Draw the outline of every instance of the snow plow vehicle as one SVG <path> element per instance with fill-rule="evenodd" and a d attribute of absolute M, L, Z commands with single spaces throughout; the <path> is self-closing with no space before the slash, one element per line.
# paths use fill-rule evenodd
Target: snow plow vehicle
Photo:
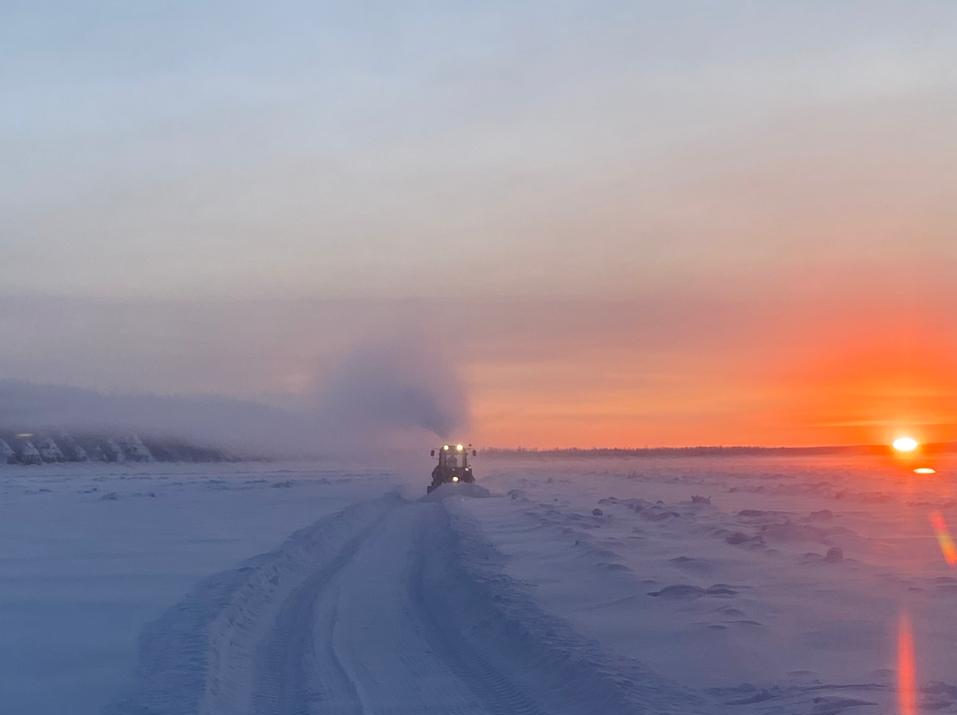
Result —
<path fill-rule="evenodd" d="M 475 481 L 469 461 L 469 453 L 476 457 L 476 452 L 470 445 L 466 446 L 462 444 L 444 444 L 440 449 L 431 451 L 431 456 L 435 457 L 438 450 L 438 463 L 432 473 L 432 482 L 427 489 L 427 494 L 444 484 L 471 483 Z"/>

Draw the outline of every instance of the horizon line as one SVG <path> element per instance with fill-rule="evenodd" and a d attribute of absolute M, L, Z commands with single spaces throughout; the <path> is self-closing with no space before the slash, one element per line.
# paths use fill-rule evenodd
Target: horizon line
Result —
<path fill-rule="evenodd" d="M 697 445 L 662 447 L 553 447 L 549 448 L 531 447 L 486 447 L 479 450 L 482 454 L 495 455 L 508 455 L 527 454 L 548 455 L 552 454 L 592 456 L 615 455 L 656 455 L 678 454 L 691 455 L 727 454 L 794 453 L 823 453 L 882 454 L 892 452 L 892 447 L 887 444 L 871 444 L 790 446 L 786 445 L 765 446 L 755 445 Z M 932 442 L 921 445 L 921 452 L 940 453 L 957 452 L 957 442 Z"/>

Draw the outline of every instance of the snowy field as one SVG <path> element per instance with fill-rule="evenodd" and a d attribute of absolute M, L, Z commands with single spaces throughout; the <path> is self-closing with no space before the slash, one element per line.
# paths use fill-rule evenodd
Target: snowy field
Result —
<path fill-rule="evenodd" d="M 276 464 L 0 467 L 0 711 L 32 714 L 233 713 L 792 713 L 895 713 L 900 623 L 912 622 L 920 712 L 957 712 L 956 624 L 952 616 L 957 579 L 934 535 L 932 520 L 957 522 L 952 456 L 933 460 L 939 474 L 921 477 L 887 459 L 802 457 L 477 460 L 481 490 L 422 499 L 431 465 L 425 460 L 416 476 L 383 470 Z"/>

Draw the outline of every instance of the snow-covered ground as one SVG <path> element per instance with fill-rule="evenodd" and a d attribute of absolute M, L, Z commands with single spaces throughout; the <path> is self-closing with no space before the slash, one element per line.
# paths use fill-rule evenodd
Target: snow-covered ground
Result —
<path fill-rule="evenodd" d="M 0 712 L 41 714 L 96 713 L 122 689 L 136 666 L 138 636 L 145 625 L 162 614 L 205 576 L 231 567 L 251 555 L 272 549 L 292 531 L 359 500 L 379 495 L 387 479 L 377 472 L 328 471 L 312 466 L 260 464 L 207 465 L 64 465 L 36 467 L 0 467 Z"/>
<path fill-rule="evenodd" d="M 482 489 L 422 498 L 430 464 L 423 462 L 420 475 L 308 465 L 0 467 L 0 692 L 4 712 L 57 713 L 577 713 L 895 713 L 899 626 L 903 616 L 913 624 L 921 711 L 957 712 L 957 670 L 952 657 L 957 630 L 950 607 L 957 592 L 957 572 L 945 562 L 930 522 L 936 517 L 957 524 L 953 457 L 933 459 L 937 475 L 920 477 L 890 459 L 803 457 L 561 459 L 531 458 L 477 462 Z"/>

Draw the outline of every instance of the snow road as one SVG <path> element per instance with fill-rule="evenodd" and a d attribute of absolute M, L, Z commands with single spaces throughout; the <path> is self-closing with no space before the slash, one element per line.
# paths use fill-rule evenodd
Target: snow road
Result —
<path fill-rule="evenodd" d="M 129 693 L 106 710 L 109 714 L 250 713 L 261 715 L 412 713 L 545 715 L 569 713 L 714 712 L 689 691 L 618 657 L 614 661 L 563 623 L 542 612 L 515 581 L 503 575 L 499 555 L 481 537 L 475 524 L 461 518 L 441 498 L 410 502 L 394 495 L 359 503 L 294 534 L 280 548 L 208 579 L 143 633 L 138 681 Z"/>

